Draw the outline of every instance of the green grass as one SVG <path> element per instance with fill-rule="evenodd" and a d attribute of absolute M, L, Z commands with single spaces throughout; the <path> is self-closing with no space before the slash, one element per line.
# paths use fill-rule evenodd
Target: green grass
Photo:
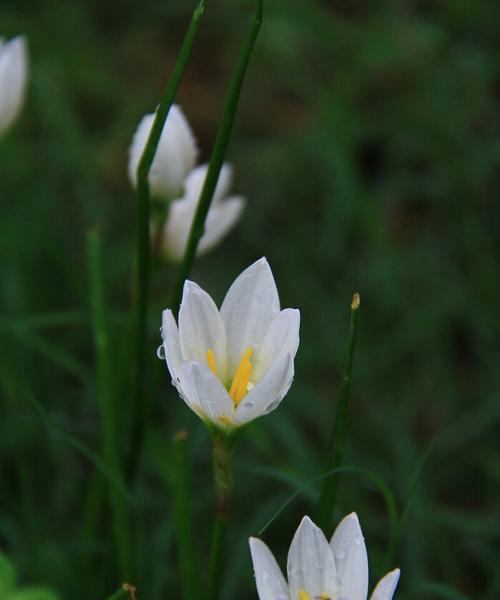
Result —
<path fill-rule="evenodd" d="M 357 510 L 364 529 L 374 582 L 390 566 L 402 567 L 398 599 L 443 598 L 494 600 L 499 594 L 500 516 L 498 360 L 499 159 L 500 120 L 498 101 L 500 58 L 497 49 L 500 7 L 486 0 L 328 2 L 317 0 L 270 0 L 244 89 L 227 158 L 235 165 L 235 190 L 249 199 L 242 223 L 218 249 L 196 262 L 192 277 L 220 300 L 236 275 L 253 260 L 266 254 L 275 273 L 283 306 L 298 306 L 303 314 L 295 383 L 280 409 L 252 425 L 237 450 L 234 504 L 224 598 L 256 598 L 246 537 L 257 533 L 297 489 L 303 490 L 268 527 L 263 536 L 283 562 L 298 520 L 315 507 L 322 482 L 305 485 L 322 473 L 348 337 L 350 298 L 359 290 L 363 301 L 350 400 L 350 420 L 344 459 L 352 471 L 339 475 L 335 515 Z M 6 0 L 0 6 L 0 33 L 10 36 L 23 31 L 29 36 L 32 70 L 28 103 L 16 127 L 0 143 L 0 271 L 0 545 L 14 565 L 21 586 L 45 584 L 70 600 L 107 598 L 121 585 L 105 493 L 118 482 L 101 457 L 102 442 L 86 258 L 86 232 L 100 224 L 112 366 L 120 373 L 126 358 L 134 256 L 135 198 L 126 178 L 127 147 L 140 117 L 155 107 L 174 62 L 195 2 L 120 3 L 89 1 L 35 3 Z M 203 426 L 178 397 L 163 364 L 155 358 L 161 310 L 168 303 L 177 269 L 165 265 L 155 271 L 151 288 L 148 367 L 152 411 L 135 487 L 123 498 L 134 516 L 134 551 L 140 600 L 177 597 L 180 583 L 171 498 L 171 436 L 183 426 L 190 431 L 189 453 L 198 557 L 208 556 L 212 513 L 211 442 Z M 248 23 L 251 2 L 209 2 L 178 97 L 198 137 L 203 161 L 208 160 L 235 59 Z M 390 548 L 390 517 L 380 488 L 362 470 L 381 480 L 405 517 L 398 548 Z M 124 457 L 129 445 L 128 382 L 115 392 L 119 451 Z M 419 465 L 434 438 L 437 442 L 419 470 Z M 203 579 L 209 565 L 201 561 Z"/>

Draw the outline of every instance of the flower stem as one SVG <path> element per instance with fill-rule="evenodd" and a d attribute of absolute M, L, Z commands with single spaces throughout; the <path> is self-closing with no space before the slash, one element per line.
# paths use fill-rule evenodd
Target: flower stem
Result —
<path fill-rule="evenodd" d="M 122 587 L 113 594 L 106 600 L 123 600 L 127 599 L 132 600 L 137 600 L 135 595 L 136 589 L 132 586 L 126 583 L 124 583 Z"/>
<path fill-rule="evenodd" d="M 336 412 L 333 421 L 325 468 L 329 471 L 339 468 L 342 464 L 345 439 L 348 422 L 348 407 L 350 395 L 350 385 L 357 337 L 360 302 L 360 295 L 355 293 L 351 304 L 349 341 L 347 355 L 343 371 Z M 330 521 L 337 492 L 339 478 L 337 474 L 324 480 L 316 510 L 316 523 L 325 531 L 329 530 L 331 525 Z"/>
<path fill-rule="evenodd" d="M 173 500 L 173 513 L 177 539 L 182 587 L 185 600 L 197 600 L 201 597 L 198 565 L 195 546 L 190 497 L 190 485 L 188 455 L 188 434 L 186 430 L 181 430 L 175 434 L 172 440 L 172 455 L 171 492 Z"/>
<path fill-rule="evenodd" d="M 132 391 L 132 427 L 130 452 L 127 473 L 131 481 L 134 477 L 141 449 L 143 433 L 148 410 L 148 403 L 144 397 L 146 357 L 146 339 L 151 261 L 150 234 L 150 198 L 148 178 L 165 122 L 183 76 L 192 48 L 200 19 L 204 10 L 204 0 L 201 0 L 193 14 L 172 74 L 168 82 L 157 110 L 151 130 L 138 166 L 137 179 L 137 267 L 135 309 L 134 313 L 135 347 L 134 375 Z"/>
<path fill-rule="evenodd" d="M 230 515 L 230 506 L 233 484 L 233 445 L 231 439 L 223 434 L 217 432 L 214 439 L 213 454 L 213 468 L 215 495 L 215 518 L 212 541 L 209 573 L 208 600 L 217 600 L 219 596 L 220 586 L 224 568 L 224 561 L 226 553 L 226 546 L 227 528 Z"/>
<path fill-rule="evenodd" d="M 208 170 L 193 219 L 187 244 L 172 294 L 171 307 L 176 317 L 181 301 L 184 282 L 189 275 L 196 255 L 199 242 L 204 232 L 205 223 L 223 163 L 234 122 L 242 88 L 251 54 L 261 26 L 263 9 L 263 0 L 257 0 L 255 11 L 244 42 L 236 69 L 232 79 L 210 159 Z"/>
<path fill-rule="evenodd" d="M 117 480 L 121 482 L 123 477 L 117 433 L 117 422 L 114 406 L 111 359 L 102 263 L 101 235 L 99 228 L 95 228 L 87 234 L 87 254 L 90 285 L 90 305 L 97 369 L 99 407 L 101 415 L 102 439 L 102 448 L 104 459 L 114 474 Z M 115 551 L 117 555 L 122 576 L 128 577 L 133 575 L 133 559 L 131 525 L 129 511 L 126 501 L 110 481 L 107 487 L 108 500 L 112 516 L 112 528 L 114 539 Z"/>

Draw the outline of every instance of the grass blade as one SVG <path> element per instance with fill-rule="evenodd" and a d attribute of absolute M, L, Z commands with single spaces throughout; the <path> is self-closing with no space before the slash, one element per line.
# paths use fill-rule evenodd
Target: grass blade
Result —
<path fill-rule="evenodd" d="M 212 152 L 207 173 L 194 216 L 185 252 L 179 270 L 173 291 L 170 305 L 175 315 L 177 315 L 181 300 L 184 281 L 190 274 L 199 242 L 203 234 L 206 219 L 223 163 L 234 122 L 241 92 L 252 51 L 262 23 L 263 1 L 257 0 L 254 14 L 243 45 L 235 72 L 233 76 Z"/>

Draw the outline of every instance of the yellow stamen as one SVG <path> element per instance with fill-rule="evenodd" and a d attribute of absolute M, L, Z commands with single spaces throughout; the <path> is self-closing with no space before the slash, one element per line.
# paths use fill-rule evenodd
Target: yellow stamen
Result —
<path fill-rule="evenodd" d="M 305 590 L 301 589 L 299 591 L 299 600 L 311 600 L 311 597 Z"/>
<path fill-rule="evenodd" d="M 218 420 L 222 422 L 224 425 L 228 425 L 232 423 L 232 419 L 229 416 L 225 415 L 220 415 L 218 418 Z"/>
<path fill-rule="evenodd" d="M 253 353 L 253 348 L 249 347 L 245 352 L 235 373 L 230 389 L 229 394 L 236 408 L 246 394 L 249 381 L 253 368 L 249 360 Z"/>
<path fill-rule="evenodd" d="M 208 349 L 206 353 L 206 355 L 207 363 L 211 371 L 217 376 L 217 368 L 216 361 L 214 353 L 212 349 Z"/>

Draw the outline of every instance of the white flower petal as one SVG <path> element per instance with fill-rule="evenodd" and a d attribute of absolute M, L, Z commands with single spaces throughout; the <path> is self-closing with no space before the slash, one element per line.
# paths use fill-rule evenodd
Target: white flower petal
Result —
<path fill-rule="evenodd" d="M 149 174 L 149 179 L 151 195 L 158 198 L 172 198 L 181 191 L 183 183 L 187 175 L 194 165 L 197 157 L 197 146 L 189 125 L 179 106 L 173 104 L 169 111 Z M 132 184 L 136 188 L 137 182 L 137 169 L 154 121 L 155 114 L 148 114 L 141 121 L 135 133 L 129 151 L 128 175 Z"/>
<path fill-rule="evenodd" d="M 230 416 L 233 409 L 233 404 L 227 391 L 219 380 L 206 365 L 195 362 L 187 362 L 182 364 L 178 376 L 181 388 L 185 395 L 184 399 L 193 410 L 202 418 L 207 418 L 221 426 L 220 416 Z"/>
<path fill-rule="evenodd" d="M 320 597 L 324 594 L 332 599 L 338 590 L 336 583 L 336 567 L 332 551 L 322 531 L 308 517 L 304 517 L 296 532 L 290 547 L 287 566 L 290 595 L 291 599 L 299 599 L 299 590 L 304 590 L 313 598 Z"/>
<path fill-rule="evenodd" d="M 18 115 L 23 103 L 25 94 L 28 68 L 28 60 L 26 39 L 22 36 L 18 36 L 6 43 L 0 45 L 0 135 L 11 125 Z"/>
<path fill-rule="evenodd" d="M 341 596 L 354 600 L 366 600 L 368 589 L 368 559 L 362 531 L 356 514 L 352 513 L 343 519 L 334 532 L 330 544 L 335 560 L 338 576 L 341 582 Z"/>
<path fill-rule="evenodd" d="M 205 232 L 200 240 L 197 252 L 201 255 L 214 248 L 229 232 L 234 226 L 239 219 L 243 210 L 245 202 L 242 197 L 231 197 L 214 206 L 212 206 L 208 213 L 205 225 Z"/>
<path fill-rule="evenodd" d="M 378 583 L 373 592 L 371 596 L 371 600 L 391 600 L 394 594 L 400 575 L 400 569 L 396 569 L 384 576 Z"/>
<path fill-rule="evenodd" d="M 256 538 L 250 538 L 249 542 L 253 564 L 258 593 L 260 600 L 289 600 L 288 587 L 284 577 L 273 555 L 265 543 Z"/>
<path fill-rule="evenodd" d="M 228 374 L 233 375 L 237 368 L 246 349 L 250 347 L 257 351 L 271 322 L 281 309 L 276 285 L 269 264 L 265 258 L 261 258 L 241 273 L 233 283 L 227 293 L 221 308 L 221 315 L 226 327 L 227 342 Z"/>
<path fill-rule="evenodd" d="M 184 291 L 179 313 L 179 325 L 180 343 L 183 359 L 187 361 L 193 360 L 203 364 L 207 364 L 207 350 L 212 350 L 215 356 L 218 376 L 225 381 L 226 373 L 226 342 L 225 327 L 218 310 L 211 297 L 199 286 L 194 282 L 186 281 L 184 285 Z"/>
<path fill-rule="evenodd" d="M 161 333 L 165 355 L 165 359 L 173 381 L 175 382 L 177 373 L 183 361 L 181 351 L 179 333 L 178 327 L 172 312 L 170 309 L 165 309 L 162 314 L 162 326 Z"/>
<path fill-rule="evenodd" d="M 196 204 L 199 200 L 208 170 L 208 164 L 203 164 L 193 169 L 187 177 L 184 183 L 184 199 Z M 212 207 L 221 201 L 229 192 L 231 187 L 233 176 L 233 167 L 228 163 L 224 163 L 221 169 L 212 201 Z"/>
<path fill-rule="evenodd" d="M 194 214 L 196 207 L 183 200 L 177 200 L 171 203 L 167 219 L 164 228 L 162 240 L 162 253 L 168 258 L 177 262 L 181 260 L 184 254 L 187 243 Z"/>
<path fill-rule="evenodd" d="M 234 420 L 239 424 L 246 423 L 277 408 L 289 389 L 293 379 L 294 370 L 293 365 L 293 360 L 290 354 L 287 355 L 275 361 L 262 379 L 242 400 L 235 411 Z"/>
<path fill-rule="evenodd" d="M 266 372 L 271 364 L 286 354 L 290 354 L 293 360 L 296 354 L 299 343 L 300 311 L 296 309 L 284 309 L 277 315 L 271 323 L 253 363 L 254 368 L 252 378 L 253 382 L 258 382 Z"/>

